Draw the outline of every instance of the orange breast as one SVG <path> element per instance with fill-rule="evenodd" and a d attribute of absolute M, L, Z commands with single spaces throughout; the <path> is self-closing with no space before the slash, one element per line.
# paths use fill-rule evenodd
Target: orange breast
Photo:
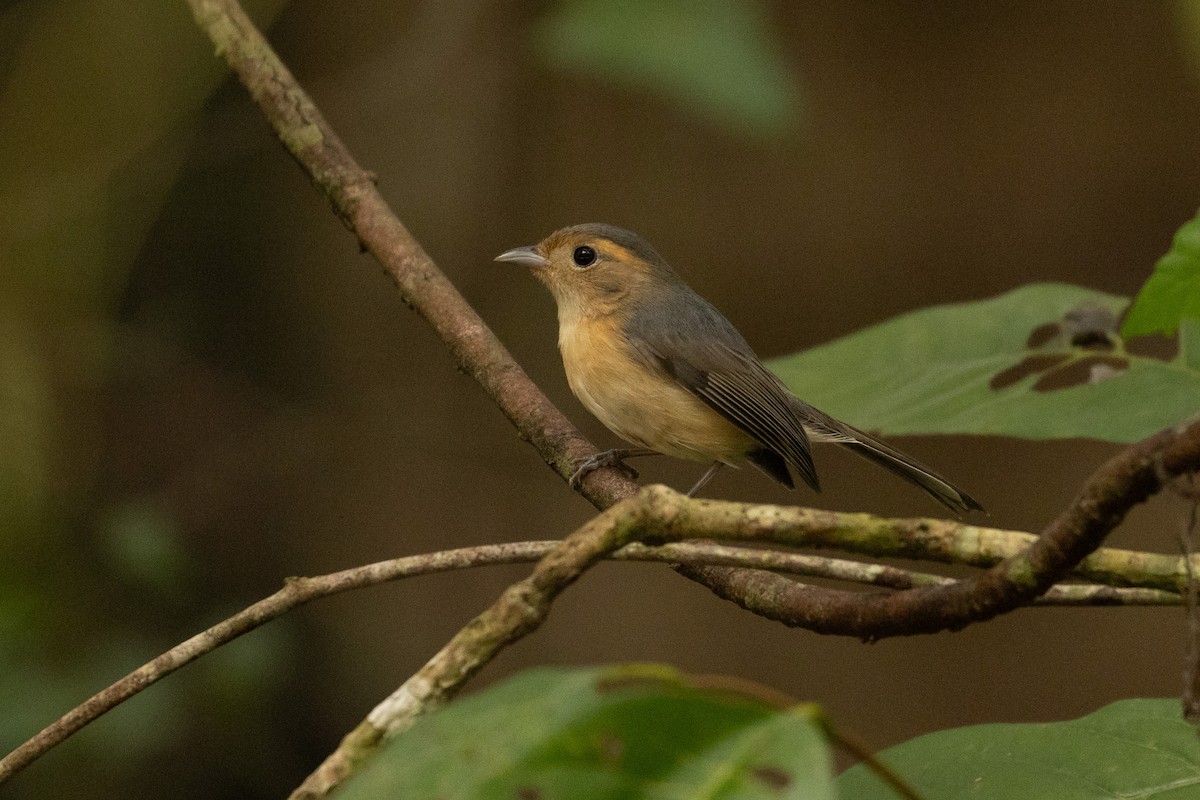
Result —
<path fill-rule="evenodd" d="M 559 345 L 570 387 L 585 407 L 613 432 L 631 443 L 683 459 L 734 463 L 759 445 L 753 439 L 674 381 L 665 371 L 646 366 L 633 356 L 614 316 L 560 320 Z"/>

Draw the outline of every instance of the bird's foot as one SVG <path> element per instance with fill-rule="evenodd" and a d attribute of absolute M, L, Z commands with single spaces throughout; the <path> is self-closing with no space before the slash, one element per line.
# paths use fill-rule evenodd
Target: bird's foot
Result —
<path fill-rule="evenodd" d="M 624 473 L 632 480 L 636 480 L 639 476 L 638 471 L 623 462 L 625 458 L 655 454 L 656 451 L 641 448 L 636 449 L 613 449 L 594 454 L 582 460 L 577 466 L 569 480 L 569 484 L 573 489 L 578 489 L 583 478 L 592 471 L 607 467 L 612 467 L 618 469 Z"/>

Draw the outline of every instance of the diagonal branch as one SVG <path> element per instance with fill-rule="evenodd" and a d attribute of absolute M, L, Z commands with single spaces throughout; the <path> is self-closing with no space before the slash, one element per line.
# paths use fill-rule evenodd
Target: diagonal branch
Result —
<path fill-rule="evenodd" d="M 650 534 L 674 515 L 680 495 L 662 486 L 651 486 L 603 512 L 567 538 L 536 565 L 529 577 L 507 588 L 491 607 L 467 624 L 435 656 L 374 709 L 291 795 L 292 800 L 306 800 L 323 797 L 349 777 L 360 764 L 375 753 L 387 737 L 408 729 L 418 716 L 443 705 L 506 645 L 535 630 L 545 618 L 555 597 L 600 558 L 627 543 Z"/>
<path fill-rule="evenodd" d="M 107 712 L 170 674 L 223 645 L 315 599 L 402 578 L 476 566 L 481 563 L 501 564 L 526 562 L 544 555 L 544 547 L 532 552 L 523 543 L 446 551 L 380 562 L 321 576 L 289 579 L 282 589 L 185 641 L 135 670 L 70 711 L 0 760 L 0 785 L 41 756 Z"/>
<path fill-rule="evenodd" d="M 373 175 L 362 169 L 309 97 L 235 0 L 187 0 L 197 21 L 248 90 L 280 140 L 366 252 L 370 253 L 394 280 L 404 303 L 423 316 L 445 343 L 459 368 L 479 383 L 527 442 L 564 478 L 572 474 L 575 463 L 596 451 L 538 388 L 386 204 L 375 185 Z M 618 470 L 609 468 L 593 472 L 583 483 L 581 493 L 601 509 L 633 494 L 638 488 Z"/>

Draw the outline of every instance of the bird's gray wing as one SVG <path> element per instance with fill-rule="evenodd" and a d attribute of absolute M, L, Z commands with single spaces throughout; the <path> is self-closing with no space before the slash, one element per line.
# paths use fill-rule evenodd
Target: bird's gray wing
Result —
<path fill-rule="evenodd" d="M 762 445 L 786 461 L 814 490 L 819 490 L 819 483 L 811 457 L 808 438 L 803 425 L 791 405 L 792 396 L 775 376 L 763 366 L 743 338 L 720 312 L 689 289 L 679 286 L 672 297 L 644 302 L 626 323 L 625 334 L 633 349 L 649 363 L 660 367 L 678 383 Z"/>

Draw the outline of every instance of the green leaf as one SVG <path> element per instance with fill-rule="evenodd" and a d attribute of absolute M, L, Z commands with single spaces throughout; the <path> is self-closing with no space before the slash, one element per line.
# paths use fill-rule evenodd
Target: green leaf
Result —
<path fill-rule="evenodd" d="M 1196 414 L 1200 407 L 1200 373 L 1194 356 L 1181 356 L 1170 362 L 1127 354 L 1112 329 L 1127 299 L 1084 288 L 1061 284 L 1034 284 L 982 301 L 933 307 L 906 314 L 822 346 L 772 361 L 771 365 L 793 392 L 817 407 L 858 427 L 890 434 L 990 434 L 1032 439 L 1084 437 L 1125 443 L 1135 441 Z M 1057 331 L 1050 339 L 1034 346 L 1030 338 L 1038 331 Z"/>
<path fill-rule="evenodd" d="M 1157 262 L 1154 272 L 1141 289 L 1124 323 L 1122 332 L 1125 337 L 1156 333 L 1172 334 L 1184 318 L 1200 320 L 1200 211 L 1196 217 L 1183 225 L 1175 234 L 1170 251 Z"/>
<path fill-rule="evenodd" d="M 335 797 L 346 800 L 404 796 L 410 800 L 468 798 L 525 798 L 586 800 L 716 798 L 834 799 L 828 753 L 809 706 L 782 712 L 746 695 L 697 687 L 678 672 L 662 666 L 634 665 L 604 668 L 532 670 L 417 721 L 416 725 L 387 744 Z"/>
<path fill-rule="evenodd" d="M 535 48 L 552 67 L 586 72 L 639 89 L 650 90 L 732 127 L 756 133 L 779 134 L 794 128 L 800 116 L 801 95 L 794 76 L 774 39 L 766 12 L 760 4 L 746 0 L 668 0 L 648 4 L 634 0 L 563 0 L 540 19 L 532 30 Z"/>
<path fill-rule="evenodd" d="M 1200 742 L 1195 729 L 1181 718 L 1179 700 L 1140 699 L 1117 702 L 1076 721 L 1042 724 L 991 724 L 949 730 L 923 736 L 883 752 L 882 759 L 912 784 L 925 800 L 1094 800 L 1098 798 L 1138 798 L 1142 800 L 1189 800 L 1200 796 Z M 860 764 L 842 774 L 836 782 L 841 797 L 859 800 L 895 800 L 896 795 Z"/>

